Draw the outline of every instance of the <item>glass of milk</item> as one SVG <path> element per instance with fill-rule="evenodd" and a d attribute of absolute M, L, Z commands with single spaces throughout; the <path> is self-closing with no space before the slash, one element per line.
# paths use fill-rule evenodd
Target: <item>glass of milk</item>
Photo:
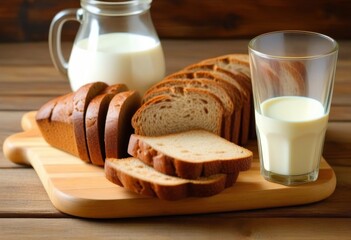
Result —
<path fill-rule="evenodd" d="M 311 182 L 318 178 L 319 166 L 322 155 L 325 133 L 327 128 L 328 118 L 331 103 L 338 50 L 338 43 L 330 37 L 318 33 L 302 31 L 277 31 L 258 36 L 249 42 L 249 51 L 253 90 L 256 126 L 262 175 L 267 180 L 286 185 L 292 185 Z"/>
<path fill-rule="evenodd" d="M 102 0 L 98 1 L 94 0 L 81 0 L 81 8 L 77 9 L 67 9 L 60 12 L 55 16 L 51 24 L 49 36 L 49 44 L 51 56 L 55 66 L 59 71 L 68 76 L 72 90 L 75 91 L 81 86 L 91 82 L 100 81 L 110 84 L 123 83 L 127 85 L 130 90 L 137 90 L 142 95 L 149 87 L 162 79 L 165 74 L 165 64 L 163 52 L 160 41 L 153 25 L 149 11 L 152 0 Z M 68 63 L 64 58 L 61 51 L 61 33 L 64 23 L 71 20 L 80 22 L 80 27 L 76 36 Z"/>

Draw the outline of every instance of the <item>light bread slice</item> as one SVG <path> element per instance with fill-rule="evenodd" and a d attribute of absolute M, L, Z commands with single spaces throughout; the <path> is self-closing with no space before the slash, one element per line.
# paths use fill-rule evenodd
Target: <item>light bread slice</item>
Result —
<path fill-rule="evenodd" d="M 92 99 L 89 104 L 87 109 L 85 118 L 86 138 L 88 149 L 90 161 L 95 165 L 103 166 L 105 158 L 105 150 L 104 137 L 106 116 L 110 101 L 114 96 L 120 92 L 128 90 L 125 84 L 116 84 L 106 88 L 102 93 Z"/>
<path fill-rule="evenodd" d="M 195 179 L 201 176 L 209 176 L 220 173 L 233 173 L 250 169 L 253 154 L 248 150 L 207 131 L 201 130 L 193 130 L 184 132 L 155 137 L 149 137 L 133 134 L 130 139 L 128 149 L 128 153 L 134 157 L 153 167 L 158 171 L 168 175 L 176 176 L 188 179 Z"/>
<path fill-rule="evenodd" d="M 166 134 L 180 132 L 193 129 L 204 129 L 219 135 L 221 135 L 223 114 L 224 112 L 223 107 L 219 99 L 214 95 L 206 93 L 201 89 L 188 89 L 181 87 L 177 88 L 173 88 L 171 93 L 154 97 L 142 105 L 134 115 L 132 119 L 132 125 L 136 133 L 140 135 L 151 136 L 158 136 Z"/>
<path fill-rule="evenodd" d="M 122 158 L 128 156 L 127 151 L 129 138 L 133 131 L 131 124 L 131 120 L 133 115 L 137 110 L 140 106 L 141 101 L 139 93 L 136 91 L 125 91 L 118 94 L 114 96 L 109 105 L 106 117 L 105 129 L 101 131 L 104 133 L 104 141 L 105 153 L 107 158 Z"/>
<path fill-rule="evenodd" d="M 224 76 L 216 71 L 205 69 L 193 69 L 191 70 L 183 70 L 168 76 L 162 81 L 167 81 L 168 79 L 173 80 L 180 80 L 187 79 L 191 80 L 202 79 L 210 80 L 219 85 L 223 87 L 227 92 L 231 99 L 234 104 L 234 110 L 230 118 L 226 118 L 225 121 L 226 121 L 225 126 L 230 126 L 223 129 L 222 136 L 225 136 L 226 139 L 230 139 L 237 144 L 239 140 L 239 132 L 241 124 L 241 115 L 243 104 L 243 98 L 242 94 L 236 86 L 232 82 L 225 79 L 228 76 Z M 235 129 L 231 126 L 235 125 Z"/>
<path fill-rule="evenodd" d="M 157 197 L 164 200 L 178 200 L 189 197 L 208 197 L 222 192 L 225 188 L 230 187 L 234 184 L 238 176 L 238 173 L 230 174 L 219 174 L 204 178 L 200 178 L 195 180 L 189 180 L 166 175 L 156 171 L 155 169 L 145 164 L 138 159 L 130 157 L 132 158 L 116 159 L 107 158 L 105 164 L 105 173 L 108 180 L 133 192 L 139 194 L 152 197 Z"/>
<path fill-rule="evenodd" d="M 80 159 L 86 162 L 90 162 L 88 149 L 86 139 L 85 117 L 87 108 L 90 101 L 96 96 L 109 86 L 105 83 L 101 82 L 95 82 L 93 83 L 89 83 L 81 87 L 74 93 L 73 98 L 73 109 L 72 118 L 74 133 L 78 150 L 79 156 Z"/>
<path fill-rule="evenodd" d="M 210 93 L 218 97 L 221 102 L 224 109 L 224 118 L 222 124 L 222 131 L 221 136 L 222 136 L 230 141 L 230 137 L 231 117 L 233 113 L 234 109 L 234 105 L 231 97 L 225 89 L 224 87 L 208 79 L 199 78 L 197 79 L 167 79 L 156 84 L 152 87 L 144 94 L 143 98 L 143 102 L 145 102 L 156 96 L 167 94 L 172 91 L 172 88 L 177 87 L 194 88 L 203 89 L 205 93 Z"/>

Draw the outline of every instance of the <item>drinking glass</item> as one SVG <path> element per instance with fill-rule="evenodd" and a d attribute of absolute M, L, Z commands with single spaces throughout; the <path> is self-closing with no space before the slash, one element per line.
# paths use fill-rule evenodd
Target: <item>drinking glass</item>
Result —
<path fill-rule="evenodd" d="M 255 118 L 259 149 L 261 173 L 265 179 L 285 185 L 293 185 L 315 181 L 318 177 L 320 160 L 321 160 L 332 96 L 338 50 L 338 45 L 336 41 L 329 37 L 318 32 L 295 31 L 277 31 L 260 35 L 251 40 L 249 44 L 249 52 L 255 112 Z"/>

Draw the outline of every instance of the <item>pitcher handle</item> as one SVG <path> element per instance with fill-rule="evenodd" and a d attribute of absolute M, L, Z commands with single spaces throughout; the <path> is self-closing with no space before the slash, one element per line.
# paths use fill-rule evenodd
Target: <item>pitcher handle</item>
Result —
<path fill-rule="evenodd" d="M 75 9 L 69 9 L 63 10 L 56 14 L 51 23 L 49 33 L 49 42 L 48 40 L 49 45 L 50 55 L 54 65 L 58 71 L 67 76 L 68 67 L 68 63 L 65 59 L 62 53 L 61 42 L 61 36 L 62 28 L 65 22 L 70 21 L 76 21 L 81 22 L 83 14 L 83 9 L 79 8 Z"/>

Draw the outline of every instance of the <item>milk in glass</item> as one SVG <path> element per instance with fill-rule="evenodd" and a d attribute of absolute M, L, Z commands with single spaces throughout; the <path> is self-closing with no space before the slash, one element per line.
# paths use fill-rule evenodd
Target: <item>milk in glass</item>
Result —
<path fill-rule="evenodd" d="M 261 113 L 257 112 L 255 114 L 259 140 L 261 145 L 260 152 L 265 170 L 280 175 L 302 175 L 312 172 L 318 168 L 323 147 L 324 137 L 327 126 L 328 116 L 324 111 L 323 105 L 318 101 L 312 98 L 296 96 L 284 96 L 280 97 L 271 98 L 261 103 Z"/>

